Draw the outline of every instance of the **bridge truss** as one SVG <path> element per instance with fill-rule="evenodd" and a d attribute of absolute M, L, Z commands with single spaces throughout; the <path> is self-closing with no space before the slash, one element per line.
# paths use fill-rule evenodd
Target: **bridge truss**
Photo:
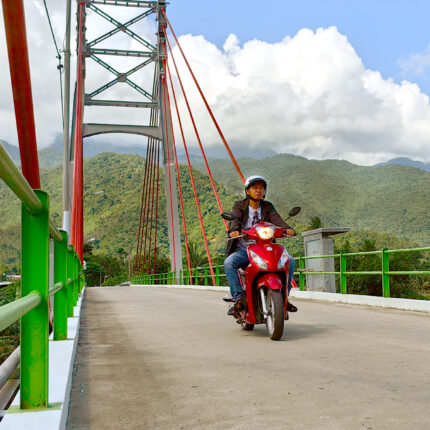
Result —
<path fill-rule="evenodd" d="M 147 152 L 142 192 L 139 226 L 134 269 L 134 274 L 155 273 L 156 269 L 159 180 L 159 164 L 162 159 L 166 200 L 171 269 L 178 282 L 182 267 L 181 234 L 179 224 L 179 204 L 182 214 L 182 223 L 188 267 L 191 272 L 190 256 L 174 131 L 172 124 L 172 111 L 176 112 L 181 137 L 184 147 L 198 215 L 213 284 L 216 283 L 201 211 L 175 91 L 170 68 L 174 70 L 194 131 L 196 140 L 200 148 L 219 210 L 223 211 L 209 165 L 193 115 L 167 33 L 169 29 L 213 122 L 242 182 L 244 178 L 200 87 L 166 14 L 166 1 L 118 0 L 82 0 L 78 3 L 77 78 L 73 116 L 72 135 L 74 170 L 74 182 L 71 238 L 78 253 L 83 259 L 83 138 L 108 133 L 126 133 L 144 136 L 148 139 Z M 84 110 L 86 106 L 96 107 L 139 109 L 148 112 L 148 124 L 116 124 L 84 122 Z M 86 82 L 89 71 L 86 64 L 91 60 L 114 75 L 112 79 L 90 92 L 86 92 Z M 114 27 L 90 41 L 86 40 L 88 24 L 86 20 L 87 13 L 94 13 Z M 130 27 L 155 15 L 157 25 L 156 42 L 151 43 Z M 103 99 L 103 93 L 119 84 L 131 87 L 139 99 Z M 119 33 L 123 33 L 139 45 L 140 49 L 123 49 L 115 46 L 101 47 L 102 43 Z M 108 60 L 113 57 L 125 57 L 138 59 L 139 63 L 125 72 L 117 70 Z M 152 65 L 154 69 L 152 88 L 146 88 L 138 83 L 133 77 Z M 137 14 L 123 22 L 118 17 L 125 8 L 138 10 Z M 151 234 L 155 220 L 155 238 Z"/>
<path fill-rule="evenodd" d="M 86 0 L 78 3 L 78 35 L 77 39 L 78 49 L 77 80 L 73 117 L 72 138 L 74 148 L 74 186 L 72 220 L 72 242 L 83 258 L 83 138 L 99 134 L 116 133 L 126 133 L 148 137 L 146 172 L 154 166 L 148 162 L 148 158 L 153 161 L 160 158 L 157 153 L 161 148 L 164 173 L 166 199 L 171 203 L 166 205 L 168 214 L 168 229 L 172 270 L 179 272 L 182 268 L 182 253 L 180 236 L 176 179 L 170 111 L 164 105 L 166 99 L 164 82 L 165 76 L 165 55 L 161 45 L 166 42 L 163 27 L 166 26 L 165 13 L 166 1 L 116 0 Z M 84 121 L 84 106 L 150 110 L 149 124 L 122 124 L 88 123 Z M 86 92 L 85 84 L 88 72 L 87 61 L 94 61 L 113 75 L 113 79 L 90 92 Z M 111 30 L 90 41 L 86 40 L 87 24 L 86 19 L 87 13 L 94 13 L 114 26 Z M 155 46 L 129 27 L 135 24 L 149 18 L 155 15 L 158 23 L 157 42 Z M 101 48 L 99 44 L 122 32 L 140 44 L 141 50 L 117 49 L 113 46 L 108 48 Z M 140 98 L 131 100 L 109 99 L 103 98 L 103 93 L 110 88 L 121 84 L 131 87 Z M 150 65 L 154 65 L 154 77 L 151 89 L 142 87 L 133 80 L 133 75 Z M 119 71 L 108 62 L 111 57 L 132 57 L 141 60 L 138 65 L 124 72 Z M 139 10 L 136 16 L 122 23 L 117 17 L 125 7 Z M 138 242 L 138 251 L 142 246 L 144 226 L 141 212 Z M 114 10 L 118 14 L 106 13 L 104 6 L 115 6 Z M 148 189 L 143 191 L 142 200 L 149 201 L 150 197 Z M 155 183 L 150 190 L 154 191 Z"/>

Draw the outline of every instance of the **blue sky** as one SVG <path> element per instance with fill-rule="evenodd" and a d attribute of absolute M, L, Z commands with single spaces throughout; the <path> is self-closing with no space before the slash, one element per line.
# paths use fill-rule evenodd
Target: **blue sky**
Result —
<path fill-rule="evenodd" d="M 206 39 L 221 47 L 230 33 L 235 33 L 242 43 L 253 39 L 257 39 L 272 43 L 282 40 L 286 35 L 294 36 L 303 27 L 314 29 L 336 25 L 340 33 L 344 34 L 362 59 L 366 68 L 380 71 L 384 78 L 392 78 L 397 82 L 407 79 L 418 84 L 423 92 L 430 95 L 430 69 L 420 77 L 415 74 L 403 74 L 398 62 L 402 58 L 407 59 L 411 54 L 418 53 L 425 54 L 430 43 L 430 0 L 290 0 L 274 2 L 251 0 L 213 0 L 198 2 L 194 0 L 171 0 L 167 10 L 175 30 L 179 34 L 204 35 Z"/>

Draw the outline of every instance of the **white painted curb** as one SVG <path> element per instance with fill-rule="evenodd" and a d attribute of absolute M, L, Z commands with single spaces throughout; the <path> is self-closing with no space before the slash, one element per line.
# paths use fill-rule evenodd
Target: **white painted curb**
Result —
<path fill-rule="evenodd" d="M 7 413 L 0 424 L 1 430 L 62 430 L 66 428 L 69 409 L 69 404 L 73 371 L 74 361 L 78 342 L 80 321 L 80 313 L 85 290 L 85 286 L 74 310 L 74 316 L 68 318 L 68 339 L 63 341 L 53 341 L 51 335 L 49 343 L 49 405 L 59 405 L 55 408 L 36 411 L 13 411 L 13 413 Z M 19 391 L 11 406 L 19 406 L 20 400 L 20 393 Z"/>
<path fill-rule="evenodd" d="M 405 299 L 397 298 L 389 298 L 361 295 L 357 295 L 309 291 L 300 291 L 299 289 L 293 288 L 290 293 L 290 297 L 302 299 L 321 301 L 334 303 L 338 303 L 359 305 L 384 308 L 423 312 L 430 313 L 430 301 L 422 300 Z M 199 286 L 183 285 L 132 285 L 132 287 L 173 288 L 182 289 L 206 290 L 217 291 L 229 291 L 228 287 Z"/>
<path fill-rule="evenodd" d="M 419 300 L 396 298 L 389 298 L 361 295 L 357 295 L 309 291 L 302 291 L 292 288 L 290 296 L 302 299 L 306 299 L 339 303 L 369 306 L 402 310 L 415 311 L 430 313 L 430 301 L 424 300 Z"/>

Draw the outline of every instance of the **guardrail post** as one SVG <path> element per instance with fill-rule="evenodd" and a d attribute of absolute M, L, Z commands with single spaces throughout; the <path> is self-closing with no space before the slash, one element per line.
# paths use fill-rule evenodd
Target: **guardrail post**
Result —
<path fill-rule="evenodd" d="M 199 281 L 198 268 L 195 268 L 194 273 L 195 280 L 194 285 L 199 285 Z"/>
<path fill-rule="evenodd" d="M 74 272 L 73 251 L 74 249 L 72 245 L 68 245 L 67 262 L 67 278 L 71 280 L 71 284 L 67 285 L 67 316 L 73 318 L 74 314 L 73 292 Z"/>
<path fill-rule="evenodd" d="M 219 266 L 216 266 L 215 270 L 216 278 L 216 285 L 219 286 L 220 286 L 220 271 Z"/>
<path fill-rule="evenodd" d="M 204 285 L 208 285 L 208 270 L 205 266 L 204 273 Z"/>
<path fill-rule="evenodd" d="M 21 409 L 38 408 L 48 407 L 48 348 L 49 326 L 48 302 L 49 298 L 48 292 L 49 284 L 49 199 L 46 193 L 39 190 L 34 190 L 43 205 L 40 213 L 36 215 L 31 215 L 22 204 L 22 275 L 21 288 L 23 297 L 36 290 L 42 297 L 41 304 L 21 318 L 21 348 L 20 371 L 21 375 L 20 404 Z"/>
<path fill-rule="evenodd" d="M 344 252 L 340 252 L 340 290 L 342 294 L 347 294 L 347 279 L 346 270 L 347 256 L 342 253 Z"/>
<path fill-rule="evenodd" d="M 79 291 L 80 273 L 79 275 L 80 269 L 80 260 L 78 255 L 76 252 L 75 257 L 75 267 L 76 273 L 75 271 L 76 276 L 75 293 L 75 305 L 77 304 L 79 296 Z"/>
<path fill-rule="evenodd" d="M 299 287 L 300 291 L 305 291 L 305 274 L 302 272 L 300 272 L 299 275 Z M 299 265 L 300 269 L 305 269 L 305 259 L 301 256 L 299 256 Z"/>
<path fill-rule="evenodd" d="M 63 288 L 54 295 L 54 340 L 63 340 L 67 339 L 67 248 L 68 236 L 66 231 L 60 230 L 63 239 L 61 242 L 54 239 L 54 283 L 63 282 Z"/>
<path fill-rule="evenodd" d="M 390 297 L 390 283 L 389 274 L 386 272 L 389 272 L 389 254 L 386 249 L 382 249 L 382 255 L 381 259 L 382 267 L 382 289 L 383 297 Z"/>

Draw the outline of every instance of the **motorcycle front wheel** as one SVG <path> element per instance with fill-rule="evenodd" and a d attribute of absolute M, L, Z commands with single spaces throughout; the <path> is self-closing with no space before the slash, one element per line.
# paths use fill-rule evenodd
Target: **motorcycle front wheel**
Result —
<path fill-rule="evenodd" d="M 266 325 L 269 335 L 272 340 L 278 340 L 282 337 L 284 326 L 284 317 L 283 300 L 282 295 L 280 290 L 274 290 L 268 289 L 266 297 L 266 301 L 268 314 L 266 321 Z"/>

